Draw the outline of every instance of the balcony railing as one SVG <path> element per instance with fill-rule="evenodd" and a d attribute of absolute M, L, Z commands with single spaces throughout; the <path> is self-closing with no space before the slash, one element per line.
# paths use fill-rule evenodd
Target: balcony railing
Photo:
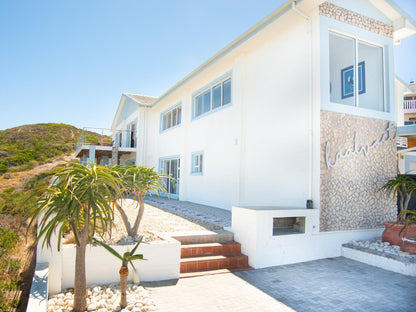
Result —
<path fill-rule="evenodd" d="M 405 113 L 412 112 L 416 112 L 416 100 L 404 100 L 403 103 L 403 108 Z"/>
<path fill-rule="evenodd" d="M 76 145 L 76 153 L 78 154 L 82 147 L 90 145 L 103 146 L 113 147 L 114 146 L 122 148 L 136 148 L 136 139 L 134 131 L 126 130 L 115 130 L 100 128 L 85 127 L 82 131 L 79 139 Z"/>

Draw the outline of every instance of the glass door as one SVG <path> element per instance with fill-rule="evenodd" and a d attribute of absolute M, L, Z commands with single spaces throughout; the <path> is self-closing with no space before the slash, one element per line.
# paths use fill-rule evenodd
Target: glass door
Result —
<path fill-rule="evenodd" d="M 166 190 L 169 195 L 174 195 L 173 198 L 178 198 L 179 194 L 179 190 L 180 168 L 180 159 L 178 158 L 174 158 L 170 159 L 165 159 L 161 160 L 161 173 L 167 175 L 171 177 L 171 179 L 164 179 L 164 181 L 166 185 Z"/>

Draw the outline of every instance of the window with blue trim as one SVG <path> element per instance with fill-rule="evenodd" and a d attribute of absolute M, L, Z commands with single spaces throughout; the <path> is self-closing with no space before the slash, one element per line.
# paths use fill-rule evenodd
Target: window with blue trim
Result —
<path fill-rule="evenodd" d="M 161 130 L 163 131 L 181 124 L 181 106 L 179 105 L 161 114 Z"/>
<path fill-rule="evenodd" d="M 194 97 L 194 102 L 193 117 L 197 117 L 209 112 L 209 111 L 214 110 L 231 103 L 231 78 L 227 78 L 203 91 Z"/>
<path fill-rule="evenodd" d="M 203 170 L 203 153 L 199 152 L 197 152 L 192 154 L 192 168 L 191 172 L 194 174 L 202 174 Z"/>
<path fill-rule="evenodd" d="M 386 111 L 384 96 L 384 87 L 385 79 L 383 53 L 383 47 L 363 41 L 357 38 L 331 32 L 329 35 L 330 77 L 330 101 L 334 103 L 364 108 L 379 111 Z"/>

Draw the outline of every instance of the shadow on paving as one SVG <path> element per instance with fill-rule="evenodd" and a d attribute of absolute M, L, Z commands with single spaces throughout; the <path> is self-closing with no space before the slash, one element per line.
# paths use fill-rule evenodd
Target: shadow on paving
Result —
<path fill-rule="evenodd" d="M 407 311 L 412 312 L 416 311 L 416 278 L 392 272 L 341 257 L 337 257 L 301 263 L 233 273 L 244 281 L 249 283 L 265 293 L 298 312 L 307 311 L 356 312 Z"/>

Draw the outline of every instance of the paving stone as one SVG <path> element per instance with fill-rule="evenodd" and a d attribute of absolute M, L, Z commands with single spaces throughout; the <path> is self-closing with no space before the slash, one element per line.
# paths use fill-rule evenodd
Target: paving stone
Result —
<path fill-rule="evenodd" d="M 416 278 L 388 271 L 348 259 L 341 257 L 302 263 L 241 272 L 183 279 L 176 281 L 144 283 L 145 287 L 152 293 L 152 297 L 160 312 L 179 311 L 209 312 L 216 311 L 275 311 L 320 312 L 324 311 L 339 312 L 384 312 L 391 311 L 412 312 L 416 311 L 416 302 L 414 298 L 416 286 Z"/>

